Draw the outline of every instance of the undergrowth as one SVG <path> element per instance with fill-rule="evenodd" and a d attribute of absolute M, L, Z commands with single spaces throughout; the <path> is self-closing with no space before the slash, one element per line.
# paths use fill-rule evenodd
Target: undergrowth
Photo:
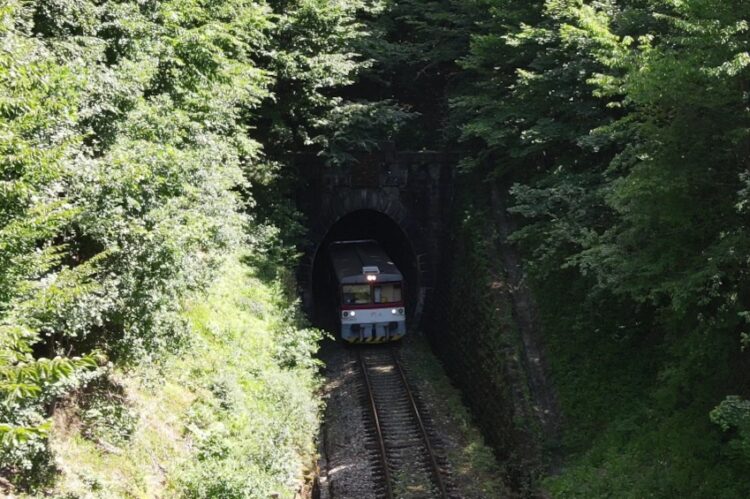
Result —
<path fill-rule="evenodd" d="M 545 484 L 554 497 L 567 498 L 609 497 L 626 498 L 660 497 L 733 498 L 747 497 L 750 486 L 746 462 L 740 452 L 733 452 L 718 426 L 712 422 L 709 413 L 721 399 L 726 375 L 722 369 L 694 367 L 702 372 L 699 385 L 689 391 L 674 384 L 671 376 L 687 376 L 688 369 L 675 363 L 674 348 L 662 334 L 637 327 L 643 318 L 635 311 L 612 303 L 560 300 L 561 292 L 574 297 L 580 290 L 570 284 L 572 280 L 560 279 L 538 286 L 540 303 L 548 305 L 543 310 L 552 371 L 558 388 L 566 420 L 564 443 L 567 460 L 560 473 L 547 479 Z M 718 356 L 733 346 L 713 336 L 706 350 Z"/>
<path fill-rule="evenodd" d="M 304 485 L 305 473 L 314 456 L 314 437 L 318 428 L 319 404 L 313 395 L 318 386 L 317 365 L 313 357 L 319 336 L 315 330 L 305 329 L 296 306 L 287 299 L 282 277 L 268 283 L 253 275 L 254 270 L 233 257 L 226 263 L 207 295 L 186 303 L 184 316 L 189 326 L 191 341 L 186 351 L 167 357 L 160 365 L 136 366 L 126 373 L 117 369 L 108 373 L 107 389 L 79 395 L 85 399 L 57 410 L 50 440 L 59 473 L 56 485 L 45 493 L 59 497 L 144 497 L 243 498 L 292 497 Z"/>

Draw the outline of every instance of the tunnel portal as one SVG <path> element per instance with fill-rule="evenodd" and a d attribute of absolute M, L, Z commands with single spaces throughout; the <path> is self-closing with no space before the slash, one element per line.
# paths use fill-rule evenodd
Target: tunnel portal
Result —
<path fill-rule="evenodd" d="M 312 311 L 311 318 L 316 326 L 332 331 L 335 325 L 333 321 L 334 317 L 331 313 L 335 305 L 335 295 L 339 291 L 329 278 L 332 272 L 328 252 L 329 245 L 336 241 L 359 240 L 376 240 L 394 262 L 404 276 L 406 309 L 408 322 L 414 319 L 414 313 L 418 308 L 420 293 L 420 283 L 417 256 L 413 247 L 403 229 L 386 214 L 369 209 L 355 211 L 339 219 L 330 229 L 319 245 L 313 261 L 312 276 Z"/>
<path fill-rule="evenodd" d="M 380 243 L 403 274 L 406 282 L 406 297 L 411 327 L 419 324 L 433 285 L 436 268 L 440 259 L 440 247 L 445 235 L 441 232 L 450 207 L 452 179 L 452 160 L 444 153 L 387 151 L 358 157 L 349 166 L 332 168 L 311 157 L 299 157 L 302 176 L 297 195 L 297 204 L 307 220 L 308 242 L 300 251 L 304 254 L 297 272 L 303 306 L 313 321 L 317 323 L 330 298 L 330 283 L 323 285 L 329 266 L 326 250 L 329 243 L 338 240 L 373 239 Z"/>

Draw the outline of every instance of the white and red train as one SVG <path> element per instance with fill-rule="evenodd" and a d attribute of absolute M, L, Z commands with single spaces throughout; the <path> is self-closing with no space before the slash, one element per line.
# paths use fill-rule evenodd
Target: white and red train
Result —
<path fill-rule="evenodd" d="M 406 334 L 406 314 L 404 296 L 405 286 L 402 274 L 380 245 L 375 240 L 335 241 L 328 248 L 333 271 L 333 278 L 338 289 L 336 304 L 340 337 L 345 341 L 352 343 L 378 343 L 399 340 Z"/>

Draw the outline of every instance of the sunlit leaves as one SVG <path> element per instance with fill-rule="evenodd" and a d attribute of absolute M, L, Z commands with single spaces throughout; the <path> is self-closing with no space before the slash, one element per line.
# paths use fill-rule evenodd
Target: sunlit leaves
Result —
<path fill-rule="evenodd" d="M 5 3 L 0 12 L 0 152 L 0 222 L 0 318 L 3 338 L 0 342 L 0 419 L 4 426 L 2 467 L 27 466 L 44 447 L 41 443 L 44 405 L 80 370 L 95 367 L 94 358 L 86 355 L 93 344 L 134 360 L 179 345 L 181 322 L 177 316 L 181 297 L 207 283 L 224 250 L 241 244 L 245 222 L 235 189 L 245 182 L 243 169 L 251 169 L 260 145 L 249 139 L 244 114 L 268 96 L 269 76 L 254 60 L 270 25 L 268 7 L 246 2 L 218 2 L 214 5 L 176 1 L 159 4 L 134 2 L 108 3 L 56 1 Z M 42 341 L 53 358 L 34 358 L 30 346 Z"/>
<path fill-rule="evenodd" d="M 363 61 L 348 45 L 363 33 L 355 13 L 374 7 L 365 3 L 329 1 L 171 0 L 166 2 L 41 0 L 32 2 L 6 2 L 0 8 L 0 263 L 0 414 L 2 450 L 0 468 L 27 472 L 47 458 L 44 430 L 48 403 L 75 386 L 84 371 L 95 367 L 92 348 L 101 348 L 120 362 L 148 362 L 166 350 L 177 350 L 189 339 L 181 312 L 186 295 L 204 290 L 226 254 L 248 242 L 249 210 L 257 206 L 250 194 L 252 186 L 271 184 L 281 171 L 279 162 L 264 159 L 264 149 L 276 152 L 314 143 L 313 138 L 343 121 L 331 112 L 342 102 L 328 95 L 332 88 L 350 83 Z"/>
<path fill-rule="evenodd" d="M 673 360 L 663 365 L 657 397 L 665 407 L 700 399 L 705 423 L 706 408 L 718 402 L 717 393 L 694 395 L 708 385 L 703 373 L 711 370 L 714 383 L 732 383 L 718 368 L 731 362 L 735 370 L 747 367 L 735 355 L 748 344 L 744 312 L 750 299 L 750 234 L 748 230 L 748 162 L 750 142 L 748 3 L 740 1 L 686 0 L 663 2 L 628 0 L 607 1 L 549 0 L 541 3 L 483 2 L 474 7 L 485 13 L 473 26 L 470 50 L 462 59 L 462 83 L 453 97 L 453 113 L 471 158 L 461 163 L 513 186 L 511 211 L 522 219 L 520 228 L 510 237 L 521 246 L 527 258 L 526 269 L 544 285 L 557 277 L 561 288 L 578 287 L 588 301 L 638 308 L 646 320 L 638 327 L 643 335 L 664 336 Z M 736 445 L 747 446 L 748 434 L 739 427 L 749 414 L 746 402 L 732 398 L 714 412 L 714 421 L 741 433 Z M 571 306 L 567 310 L 586 315 L 587 307 Z M 575 328 L 595 323 L 579 317 Z"/>

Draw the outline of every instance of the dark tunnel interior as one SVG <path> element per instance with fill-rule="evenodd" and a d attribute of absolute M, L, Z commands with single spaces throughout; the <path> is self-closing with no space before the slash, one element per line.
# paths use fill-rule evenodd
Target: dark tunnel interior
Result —
<path fill-rule="evenodd" d="M 334 333 L 338 316 L 335 312 L 335 297 L 338 290 L 329 277 L 332 271 L 328 253 L 328 246 L 334 241 L 369 239 L 377 240 L 402 273 L 405 281 L 405 294 L 407 314 L 407 325 L 412 317 L 418 296 L 419 284 L 419 276 L 416 256 L 412 244 L 400 226 L 386 214 L 372 210 L 359 210 L 346 215 L 340 219 L 332 226 L 319 246 L 315 255 L 312 272 L 312 285 L 313 315 L 312 320 L 315 326 Z"/>

